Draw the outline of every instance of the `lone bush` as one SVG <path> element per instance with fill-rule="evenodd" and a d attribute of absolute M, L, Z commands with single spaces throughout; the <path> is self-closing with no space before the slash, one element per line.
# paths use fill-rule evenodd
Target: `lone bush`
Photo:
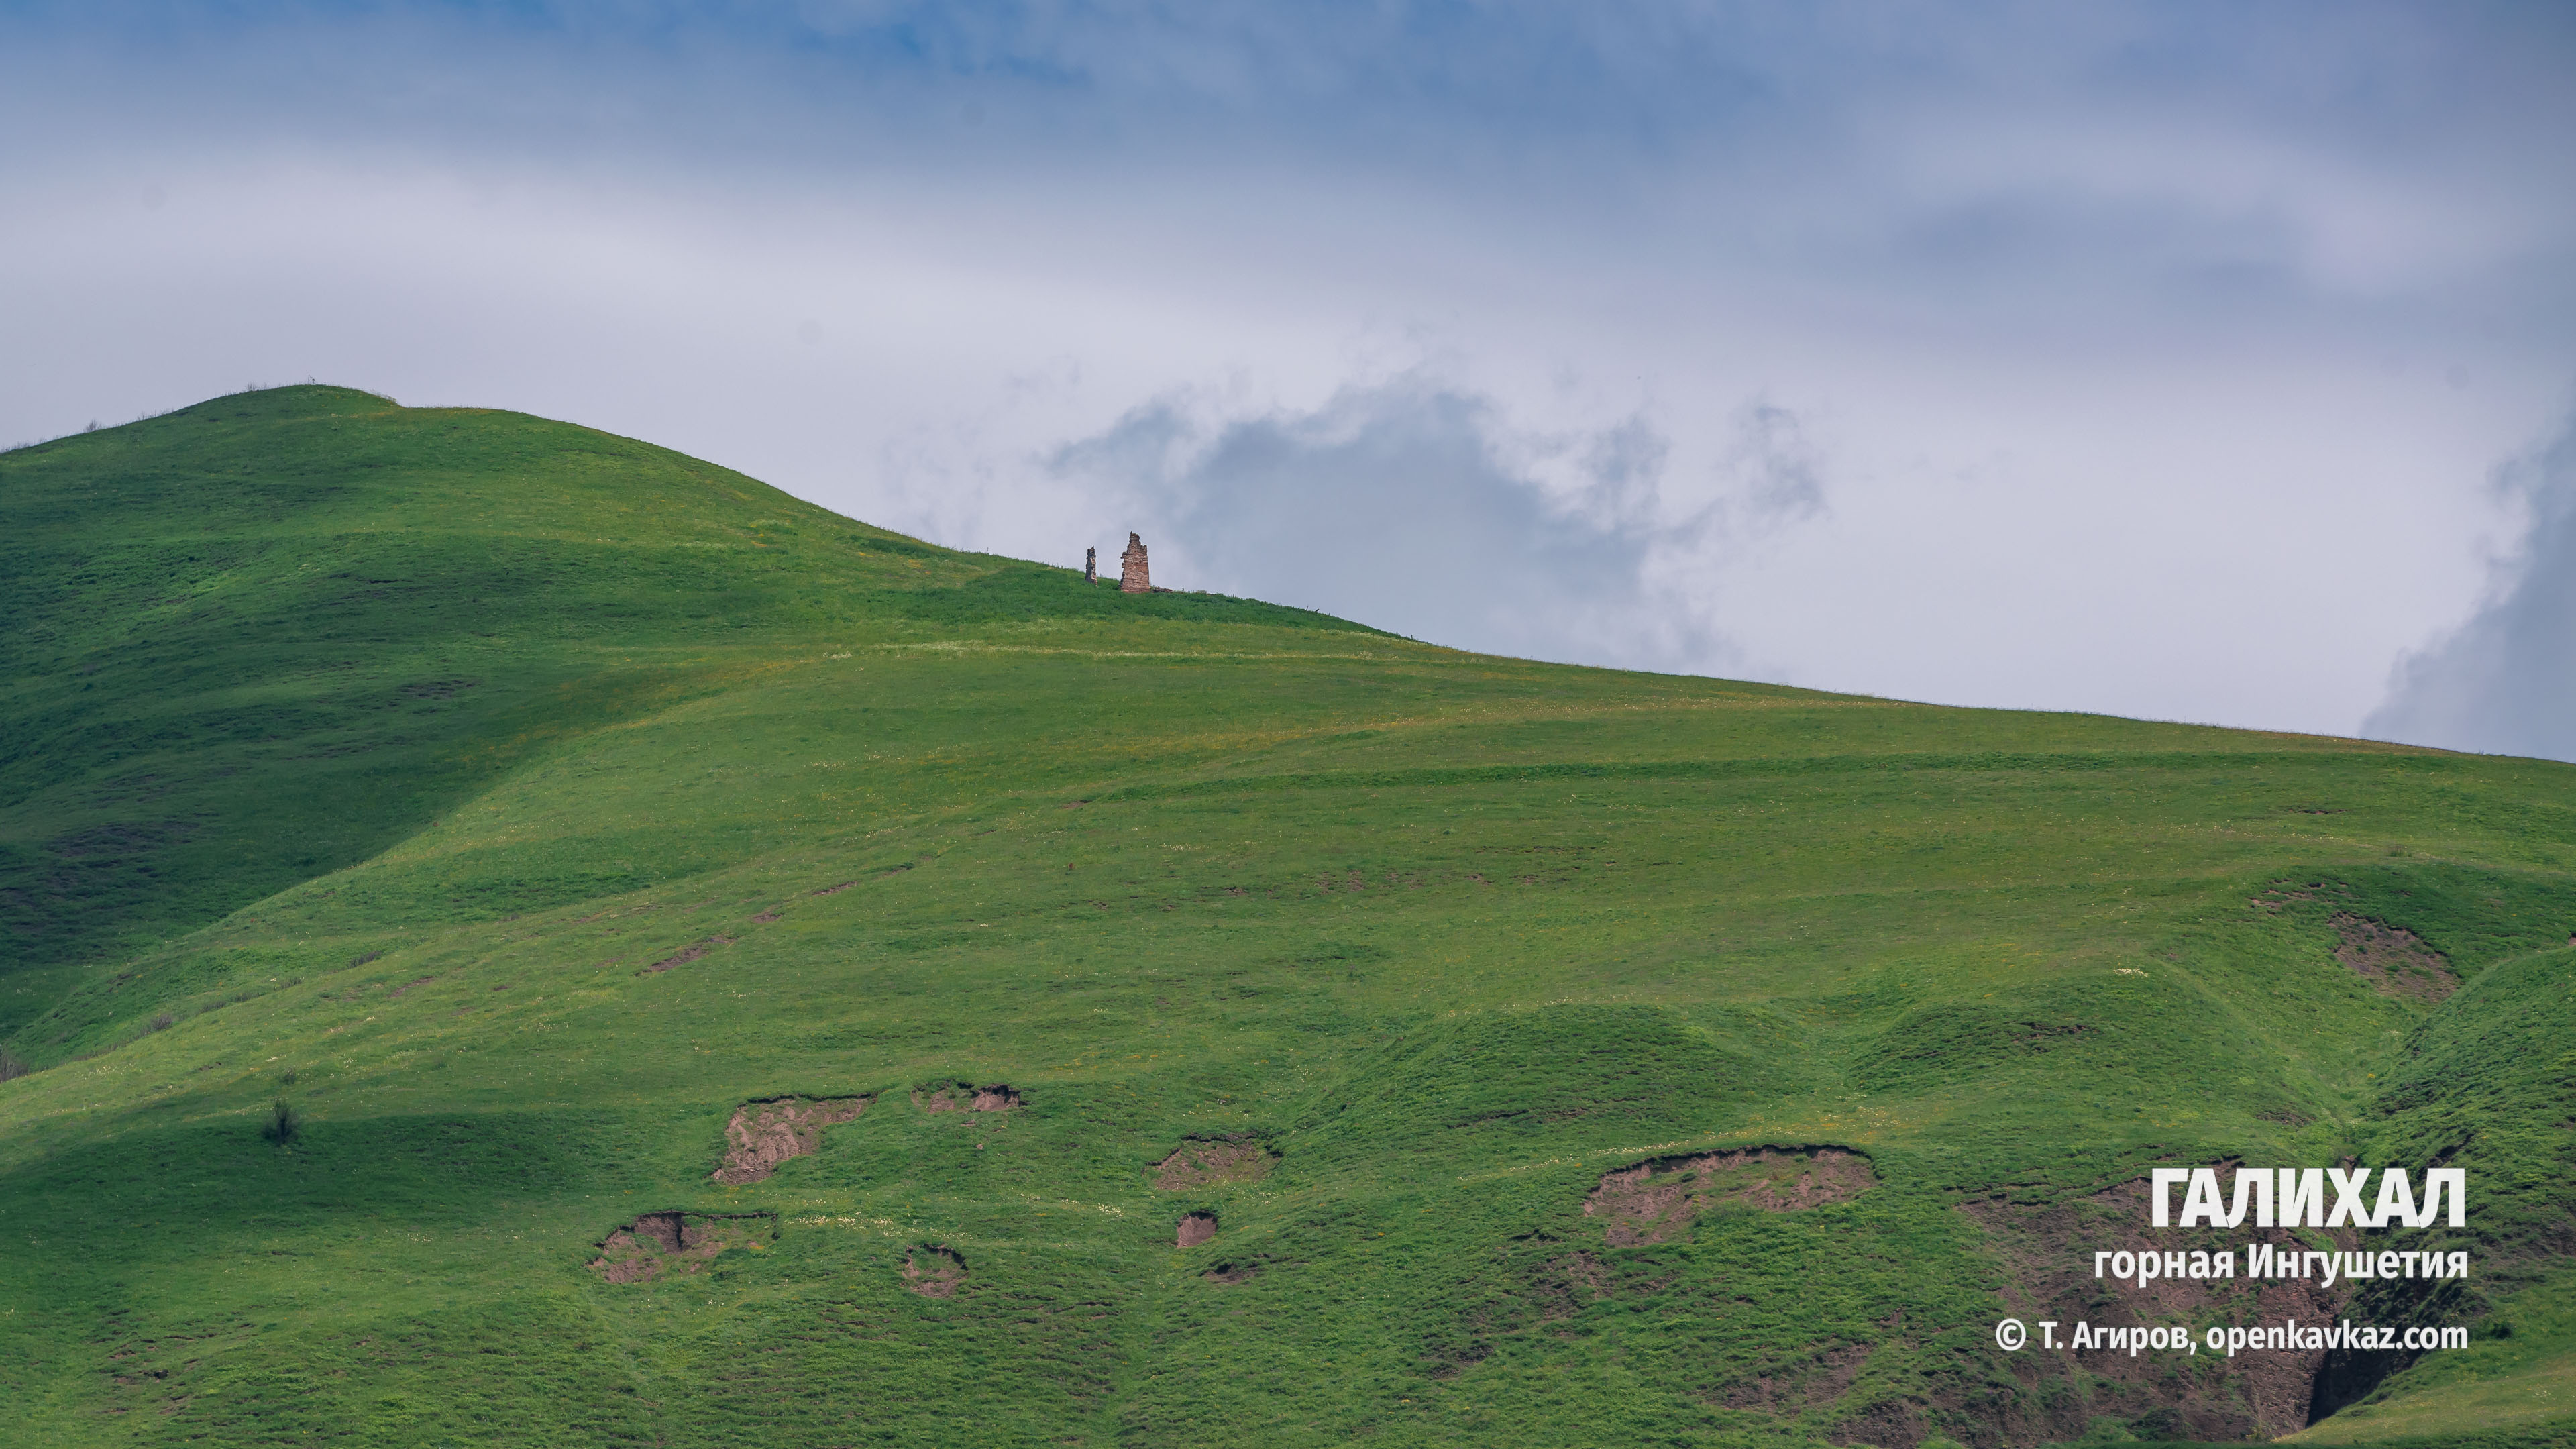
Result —
<path fill-rule="evenodd" d="M 23 1060 L 8 1050 L 0 1049 L 0 1083 L 28 1075 L 31 1069 Z"/>
<path fill-rule="evenodd" d="M 293 1104 L 282 1098 L 273 1103 L 272 1118 L 262 1129 L 262 1137 L 281 1146 L 293 1141 L 300 1129 L 300 1116 Z"/>

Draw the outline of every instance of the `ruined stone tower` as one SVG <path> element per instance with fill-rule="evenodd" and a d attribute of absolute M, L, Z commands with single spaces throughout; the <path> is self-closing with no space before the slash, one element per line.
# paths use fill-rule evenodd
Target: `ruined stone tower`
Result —
<path fill-rule="evenodd" d="M 1120 588 L 1122 593 L 1152 593 L 1149 575 L 1146 547 L 1136 533 L 1131 532 L 1128 545 L 1121 558 L 1122 570 Z"/>
<path fill-rule="evenodd" d="M 1096 548 L 1086 548 L 1085 573 L 1085 583 L 1094 583 L 1097 579 L 1097 567 Z"/>

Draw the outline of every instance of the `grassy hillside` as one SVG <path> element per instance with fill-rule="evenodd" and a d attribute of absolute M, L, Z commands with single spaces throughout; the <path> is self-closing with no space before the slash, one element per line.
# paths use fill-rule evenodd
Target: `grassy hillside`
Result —
<path fill-rule="evenodd" d="M 823 512 L 735 474 L 635 442 L 529 418 L 462 410 L 405 410 L 351 389 L 297 387 L 221 399 L 139 424 L 9 453 L 0 511 L 0 780 L 0 947 L 18 977 L 0 998 L 0 1025 L 12 1029 L 64 978 L 56 968 L 170 939 L 301 880 L 371 858 L 562 739 L 718 687 L 757 662 L 722 648 L 750 634 L 808 638 L 860 616 L 892 630 L 1067 615 L 1118 618 L 1115 601 L 1069 585 L 1063 571 L 947 553 Z M 1334 622 L 1237 600 L 1130 600 L 1127 614 L 1330 626 Z"/>
<path fill-rule="evenodd" d="M 1470 656 L 1251 601 L 1088 588 L 1070 571 L 940 550 L 824 513 L 715 466 L 562 424 L 307 387 L 256 393 L 0 456 L 7 698 L 0 702 L 0 1034 L 33 1073 L 0 1085 L 0 1397 L 23 1444 L 1892 1444 L 2305 1434 L 2333 1442 L 2560 1442 L 2576 1436 L 2575 1192 L 2576 768 L 2303 737 L 1925 706 Z M 2237 1321 L 2264 1305 L 2218 1292 L 2170 1302 L 2065 1276 L 2145 1229 L 2109 1207 L 2153 1164 L 2340 1162 L 2464 1165 L 2472 1187 L 2473 1277 L 2440 1300 L 2327 1305 L 2481 1325 L 2474 1347 L 2408 1364 L 2000 1352 L 1994 1320 L 2075 1302 L 2097 1321 Z M 719 1182 L 738 1108 L 780 1097 L 851 1099 L 764 1178 Z"/>

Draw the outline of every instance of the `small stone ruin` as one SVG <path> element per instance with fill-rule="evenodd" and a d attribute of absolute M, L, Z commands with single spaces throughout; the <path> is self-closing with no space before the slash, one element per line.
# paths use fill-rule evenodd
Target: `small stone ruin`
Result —
<path fill-rule="evenodd" d="M 1120 587 L 1121 593 L 1149 593 L 1154 591 L 1150 581 L 1146 548 L 1138 534 L 1131 531 L 1128 544 L 1121 558 L 1122 571 Z"/>

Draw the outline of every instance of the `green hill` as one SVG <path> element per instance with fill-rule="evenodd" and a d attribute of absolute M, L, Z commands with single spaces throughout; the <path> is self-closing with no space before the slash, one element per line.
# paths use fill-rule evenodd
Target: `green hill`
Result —
<path fill-rule="evenodd" d="M 2576 768 L 2350 741 L 1886 701 L 1465 655 L 1305 612 L 1199 594 L 1121 595 L 1067 570 L 944 550 L 829 514 L 713 465 L 569 425 L 309 386 L 249 394 L 0 455 L 0 1037 L 27 1074 L 0 1084 L 0 1398 L 16 1444 L 1913 1444 L 2255 1436 L 2391 1443 L 2576 1443 Z M 2091 1251 L 2148 1239 L 2128 1194 L 2151 1166 L 2341 1161 L 2468 1170 L 2470 1227 L 2370 1237 L 2472 1252 L 2466 1282 L 2351 1284 L 2318 1306 L 2358 1321 L 2476 1324 L 2471 1348 L 2422 1356 L 2005 1354 L 1997 1318 L 2260 1322 L 2279 1304 L 2233 1284 L 2156 1297 L 2091 1279 Z"/>

